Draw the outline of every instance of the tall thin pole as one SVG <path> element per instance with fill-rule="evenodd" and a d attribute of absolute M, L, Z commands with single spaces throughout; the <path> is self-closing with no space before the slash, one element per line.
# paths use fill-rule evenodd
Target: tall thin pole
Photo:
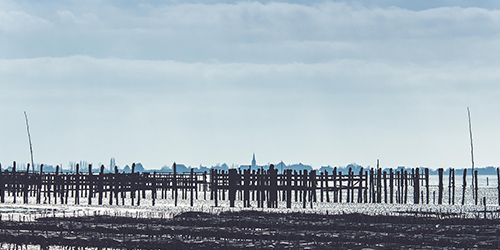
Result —
<path fill-rule="evenodd" d="M 471 124 L 471 118 L 470 111 L 469 107 L 467 107 L 469 123 L 470 140 L 471 148 L 471 154 L 472 172 L 471 171 L 472 179 L 472 186 L 473 190 L 474 190 L 474 186 L 478 184 L 474 182 L 474 162 L 473 145 L 473 140 Z M 474 194 L 474 192 L 473 191 L 473 196 Z"/>
<path fill-rule="evenodd" d="M 26 122 L 27 131 L 29 142 L 30 150 L 31 160 L 31 164 L 33 171 L 35 167 L 36 166 L 34 166 L 32 145 L 30 133 L 29 128 L 28 119 L 26 111 L 24 111 L 25 118 Z"/>

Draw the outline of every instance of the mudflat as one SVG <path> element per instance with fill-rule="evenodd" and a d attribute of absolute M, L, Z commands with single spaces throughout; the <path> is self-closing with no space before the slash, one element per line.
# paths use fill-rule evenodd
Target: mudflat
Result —
<path fill-rule="evenodd" d="M 211 213 L 199 212 L 185 212 L 168 219 L 112 216 L 45 217 L 30 221 L 0 221 L 0 243 L 38 245 L 42 250 L 51 247 L 73 247 L 139 249 L 461 249 L 465 248 L 484 249 L 498 249 L 500 236 L 500 218 L 462 218 L 456 214 L 408 214 L 402 213 L 398 215 L 368 215 L 357 213 L 327 215 L 329 214 L 286 212 L 280 213 L 246 210 L 234 212 Z"/>

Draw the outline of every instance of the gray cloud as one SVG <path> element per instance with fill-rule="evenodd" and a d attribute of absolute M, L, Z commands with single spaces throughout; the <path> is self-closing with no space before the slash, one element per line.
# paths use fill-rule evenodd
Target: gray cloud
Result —
<path fill-rule="evenodd" d="M 500 11 L 476 8 L 446 7 L 416 11 L 397 7 L 367 7 L 357 4 L 328 2 L 305 5 L 282 3 L 241 2 L 234 4 L 181 4 L 150 6 L 141 5 L 128 9 L 102 3 L 94 3 L 84 8 L 78 4 L 59 6 L 54 9 L 34 10 L 33 6 L 22 11 L 4 11 L 5 20 L 16 19 L 14 23 L 31 27 L 21 35 L 16 35 L 17 39 L 1 39 L 4 58 L 84 55 L 96 57 L 112 57 L 132 59 L 148 59 L 173 60 L 191 62 L 216 60 L 226 62 L 284 63 L 289 62 L 324 62 L 340 58 L 362 59 L 369 58 L 421 61 L 460 59 L 466 52 L 465 59 L 480 60 L 492 53 L 481 46 L 487 43 L 497 43 L 500 27 Z M 9 29 L 21 29 L 11 24 L 2 24 L 4 35 L 9 35 Z M 33 25 L 40 22 L 44 25 Z"/>

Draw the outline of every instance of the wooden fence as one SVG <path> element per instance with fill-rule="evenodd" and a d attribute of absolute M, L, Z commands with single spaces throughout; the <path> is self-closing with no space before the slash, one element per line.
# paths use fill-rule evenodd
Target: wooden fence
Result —
<path fill-rule="evenodd" d="M 14 204 L 21 198 L 23 203 L 29 203 L 29 197 L 36 198 L 36 204 L 68 204 L 68 197 L 76 204 L 86 203 L 90 205 L 97 201 L 97 205 L 103 205 L 104 198 L 111 205 L 127 204 L 139 206 L 147 196 L 154 206 L 157 200 L 171 198 L 177 207 L 178 199 L 190 200 L 190 205 L 194 206 L 194 201 L 200 199 L 213 201 L 214 206 L 219 206 L 219 200 L 229 200 L 230 206 L 234 208 L 236 200 L 243 201 L 243 207 L 250 207 L 252 202 L 259 207 L 277 208 L 279 202 L 285 203 L 287 208 L 292 208 L 292 202 L 301 202 L 304 209 L 316 202 L 375 203 L 430 204 L 429 169 L 393 170 L 385 171 L 378 169 L 361 170 L 355 174 L 350 168 L 346 174 L 335 169 L 330 173 L 326 171 L 318 173 L 314 170 L 293 171 L 288 169 L 281 173 L 272 165 L 267 169 L 248 170 L 232 169 L 228 171 L 212 170 L 203 173 L 199 172 L 177 173 L 175 162 L 173 168 L 173 173 L 135 173 L 135 164 L 132 164 L 132 173 L 119 173 L 115 166 L 115 173 L 105 173 L 102 165 L 98 174 L 92 173 L 92 165 L 88 165 L 88 171 L 81 172 L 77 163 L 75 173 L 60 173 L 58 165 L 54 173 L 44 173 L 42 164 L 38 173 L 30 172 L 29 163 L 26 171 L 16 171 L 16 165 L 14 161 L 12 171 L 0 171 L 0 202 L 4 204 L 6 195 L 11 197 Z M 455 204 L 455 170 L 450 168 L 449 177 L 448 204 Z M 439 169 L 438 197 L 437 204 L 443 204 L 444 196 L 443 169 Z M 466 173 L 465 169 L 462 190 L 462 205 L 465 205 Z M 478 205 L 478 184 L 473 190 L 474 203 Z M 500 206 L 500 180 L 498 190 L 498 201 Z M 500 179 L 500 173 L 498 168 L 496 176 Z M 435 201 L 435 190 L 432 194 Z M 477 184 L 477 170 L 475 176 Z M 409 195 L 410 190 L 413 194 Z"/>

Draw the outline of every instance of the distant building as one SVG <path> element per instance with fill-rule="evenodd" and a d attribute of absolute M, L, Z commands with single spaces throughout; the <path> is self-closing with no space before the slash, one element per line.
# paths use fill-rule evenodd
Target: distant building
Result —
<path fill-rule="evenodd" d="M 256 169 L 256 164 L 255 153 L 253 153 L 253 157 L 251 167 L 252 169 Z"/>
<path fill-rule="evenodd" d="M 114 172 L 115 165 L 116 167 L 115 158 L 112 158 L 110 159 L 109 172 L 113 172 L 112 173 Z"/>

